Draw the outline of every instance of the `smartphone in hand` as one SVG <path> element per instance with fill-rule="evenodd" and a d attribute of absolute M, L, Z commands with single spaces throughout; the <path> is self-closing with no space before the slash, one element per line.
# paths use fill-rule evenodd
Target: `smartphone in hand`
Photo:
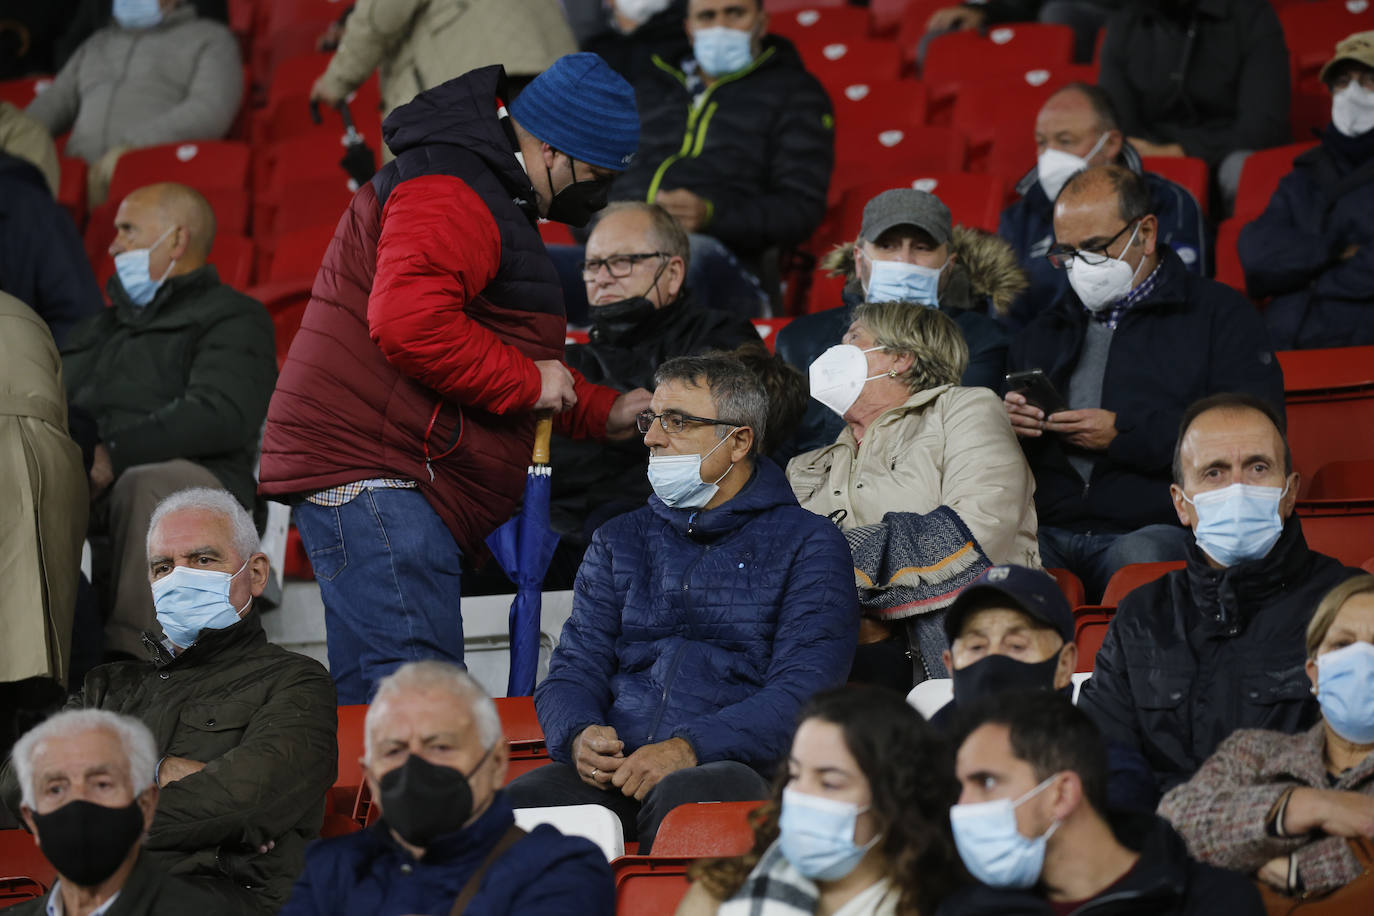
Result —
<path fill-rule="evenodd" d="M 1023 395 L 1029 404 L 1042 410 L 1046 416 L 1068 409 L 1067 403 L 1041 369 L 1037 368 L 1024 371 L 1009 373 L 1005 377 L 1009 390 Z"/>

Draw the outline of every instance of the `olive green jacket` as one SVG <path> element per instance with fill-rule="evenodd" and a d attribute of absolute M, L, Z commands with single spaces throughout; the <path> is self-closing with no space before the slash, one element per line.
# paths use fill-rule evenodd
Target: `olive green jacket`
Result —
<path fill-rule="evenodd" d="M 219 916 L 232 911 L 225 908 L 224 902 L 211 892 L 199 886 L 167 875 L 150 861 L 150 855 L 140 855 L 114 902 L 104 916 Z M 49 893 L 16 905 L 6 911 L 6 916 L 45 916 Z"/>
<path fill-rule="evenodd" d="M 318 835 L 323 819 L 325 797 L 337 774 L 336 701 L 333 682 L 319 663 L 268 642 L 255 610 L 238 624 L 223 630 L 206 630 L 199 641 L 175 658 L 144 634 L 155 655 L 152 661 L 111 663 L 92 669 L 68 708 L 100 708 L 138 717 L 153 731 L 160 755 L 183 757 L 206 763 L 205 769 L 162 787 L 157 813 L 144 846 L 154 863 L 173 875 L 217 879 L 254 890 L 259 912 L 274 913 L 285 902 L 304 863 L 304 847 Z M 17 813 L 20 792 L 8 762 L 0 778 L 4 802 Z M 256 850 L 270 841 L 276 845 L 264 855 Z"/>
<path fill-rule="evenodd" d="M 113 306 L 73 327 L 63 351 L 63 374 L 70 401 L 95 416 L 101 437 L 108 450 L 116 476 L 131 466 L 183 458 L 203 465 L 247 507 L 252 507 L 255 487 L 253 472 L 259 437 L 276 379 L 275 341 L 272 321 L 263 305 L 220 282 L 214 267 L 208 266 L 168 279 L 145 308 L 132 305 L 116 274 L 107 285 Z"/>

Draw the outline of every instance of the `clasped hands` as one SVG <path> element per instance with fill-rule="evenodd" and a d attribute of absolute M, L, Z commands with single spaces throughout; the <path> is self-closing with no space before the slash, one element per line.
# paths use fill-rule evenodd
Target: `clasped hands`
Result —
<path fill-rule="evenodd" d="M 583 730 L 573 742 L 573 764 L 583 782 L 604 791 L 616 788 L 624 795 L 640 801 L 665 777 L 675 771 L 697 765 L 696 755 L 690 744 L 682 738 L 674 738 L 641 747 L 627 757 L 624 753 L 624 742 L 618 739 L 615 729 L 609 726 L 593 725 Z"/>

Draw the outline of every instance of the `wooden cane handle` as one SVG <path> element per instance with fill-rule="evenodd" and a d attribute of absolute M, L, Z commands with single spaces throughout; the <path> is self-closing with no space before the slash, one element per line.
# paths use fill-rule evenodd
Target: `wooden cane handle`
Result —
<path fill-rule="evenodd" d="M 549 465 L 550 457 L 550 443 L 552 432 L 552 414 L 547 412 L 540 412 L 536 425 L 532 459 L 533 464 Z"/>

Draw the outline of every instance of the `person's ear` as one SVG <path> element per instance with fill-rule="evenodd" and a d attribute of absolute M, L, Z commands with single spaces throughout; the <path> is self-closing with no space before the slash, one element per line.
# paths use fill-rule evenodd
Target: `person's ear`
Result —
<path fill-rule="evenodd" d="M 503 735 L 498 741 L 492 752 L 490 763 L 488 767 L 489 771 L 490 789 L 493 794 L 498 791 L 505 785 L 509 767 L 509 743 Z"/>
<path fill-rule="evenodd" d="M 190 234 L 185 226 L 178 225 L 173 227 L 168 239 L 168 253 L 171 260 L 179 261 L 185 256 L 190 244 Z"/>
<path fill-rule="evenodd" d="M 1178 518 L 1181 524 L 1191 529 L 1196 525 L 1195 509 L 1186 499 L 1183 489 L 1178 484 L 1170 484 L 1170 495 Z"/>
<path fill-rule="evenodd" d="M 1292 471 L 1286 479 L 1287 489 L 1280 502 L 1279 513 L 1281 518 L 1286 520 L 1293 513 L 1300 489 L 1301 477 L 1298 471 Z"/>
<path fill-rule="evenodd" d="M 270 573 L 271 564 L 269 559 L 262 551 L 252 555 L 248 562 L 248 573 L 252 597 L 259 597 L 265 589 Z"/>
<path fill-rule="evenodd" d="M 941 659 L 946 670 L 952 673 L 954 669 L 951 652 L 948 648 L 942 651 Z"/>
<path fill-rule="evenodd" d="M 39 839 L 37 827 L 33 815 L 33 811 L 26 805 L 22 805 L 20 809 L 21 818 L 24 824 L 30 833 L 34 838 L 34 845 L 39 846 Z"/>
<path fill-rule="evenodd" d="M 1103 158 L 1103 165 L 1115 162 L 1121 152 L 1124 145 L 1124 137 L 1120 129 L 1113 129 L 1107 132 L 1107 138 L 1104 142 L 1101 151 Z"/>
<path fill-rule="evenodd" d="M 155 781 L 136 799 L 143 817 L 145 834 L 150 830 L 156 813 L 160 790 Z"/>
<path fill-rule="evenodd" d="M 899 378 L 912 369 L 915 361 L 914 354 L 908 352 L 904 352 L 897 355 L 890 370 L 895 373 L 894 379 Z"/>
<path fill-rule="evenodd" d="M 666 283 L 664 300 L 662 304 L 667 304 L 677 299 L 685 283 L 687 271 L 685 261 L 680 257 L 675 256 L 670 258 L 662 278 Z"/>
<path fill-rule="evenodd" d="M 1072 683 L 1072 675 L 1076 672 L 1078 657 L 1078 650 L 1076 644 L 1071 641 L 1064 644 L 1058 654 L 1058 664 L 1055 672 L 1053 686 L 1057 690 L 1069 687 Z"/>
<path fill-rule="evenodd" d="M 1158 242 L 1158 220 L 1152 213 L 1141 218 L 1139 240 L 1146 258 L 1155 254 Z"/>
<path fill-rule="evenodd" d="M 1311 691 L 1314 696 L 1318 694 L 1318 685 L 1319 681 L 1318 672 L 1318 667 L 1315 658 L 1308 658 L 1305 663 L 1305 672 L 1311 684 Z"/>
<path fill-rule="evenodd" d="M 1057 781 L 1046 791 L 1050 796 L 1050 812 L 1052 819 L 1063 822 L 1079 807 L 1084 798 L 1082 783 L 1078 773 L 1072 770 L 1067 770 L 1057 774 Z"/>
<path fill-rule="evenodd" d="M 737 429 L 731 433 L 730 456 L 732 464 L 742 461 L 749 455 L 753 447 L 755 436 L 754 430 L 750 427 L 745 426 Z"/>

